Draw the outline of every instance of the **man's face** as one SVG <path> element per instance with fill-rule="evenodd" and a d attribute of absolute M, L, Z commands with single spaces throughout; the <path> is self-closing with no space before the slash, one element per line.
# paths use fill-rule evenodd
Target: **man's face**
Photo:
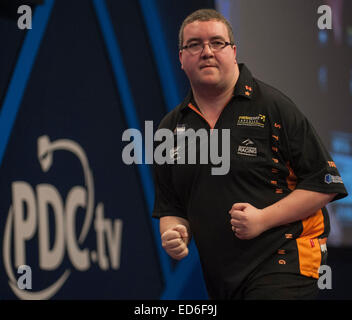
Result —
<path fill-rule="evenodd" d="M 197 54 L 193 55 L 186 49 L 180 50 L 179 55 L 181 67 L 185 72 L 189 79 L 193 87 L 206 86 L 226 87 L 232 84 L 235 75 L 236 55 L 236 46 L 227 46 L 218 52 L 213 52 L 208 45 L 205 45 L 203 51 Z M 185 26 L 183 33 L 183 46 L 188 45 L 195 41 L 203 43 L 208 43 L 213 40 L 222 40 L 228 42 L 230 42 L 227 29 L 224 23 L 214 20 L 209 21 L 195 21 Z"/>

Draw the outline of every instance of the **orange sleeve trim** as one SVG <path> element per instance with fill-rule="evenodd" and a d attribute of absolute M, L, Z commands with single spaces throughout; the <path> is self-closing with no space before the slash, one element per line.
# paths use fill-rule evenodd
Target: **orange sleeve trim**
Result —
<path fill-rule="evenodd" d="M 336 168 L 336 164 L 332 161 L 328 161 L 328 165 L 333 168 Z"/>

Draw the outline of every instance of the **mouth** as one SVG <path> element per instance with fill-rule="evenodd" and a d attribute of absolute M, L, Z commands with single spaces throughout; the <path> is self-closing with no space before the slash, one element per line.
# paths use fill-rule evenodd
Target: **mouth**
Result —
<path fill-rule="evenodd" d="M 202 65 L 201 64 L 200 69 L 211 68 L 217 68 L 217 66 L 213 65 Z"/>

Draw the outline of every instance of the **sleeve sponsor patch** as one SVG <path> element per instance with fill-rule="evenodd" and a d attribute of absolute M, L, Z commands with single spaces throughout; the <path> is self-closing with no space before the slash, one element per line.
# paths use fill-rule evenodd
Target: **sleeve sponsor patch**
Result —
<path fill-rule="evenodd" d="M 342 184 L 343 182 L 341 177 L 339 176 L 335 176 L 330 174 L 326 174 L 324 178 L 325 183 L 329 184 L 332 183 L 340 183 Z"/>

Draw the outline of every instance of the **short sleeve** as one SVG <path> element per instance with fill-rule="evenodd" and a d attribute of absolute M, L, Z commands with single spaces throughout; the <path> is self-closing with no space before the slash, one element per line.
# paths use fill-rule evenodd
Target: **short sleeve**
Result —
<path fill-rule="evenodd" d="M 174 188 L 172 176 L 172 164 L 159 164 L 154 161 L 153 168 L 153 177 L 154 181 L 155 193 L 154 206 L 152 216 L 153 217 L 158 219 L 165 216 L 174 216 L 181 217 L 187 220 L 187 215 L 185 207 L 180 200 Z M 162 120 L 158 128 L 159 129 L 165 128 L 172 131 L 175 126 L 177 122 L 177 113 L 174 111 L 165 116 Z M 157 146 L 155 144 L 155 149 Z"/>
<path fill-rule="evenodd" d="M 184 207 L 182 206 L 172 185 L 171 176 L 171 165 L 166 164 L 162 165 L 154 164 L 153 171 L 154 182 L 155 188 L 155 196 L 154 207 L 152 217 L 159 218 L 165 216 L 177 216 L 182 218 L 187 219 L 187 216 Z"/>
<path fill-rule="evenodd" d="M 343 183 L 342 178 L 331 156 L 322 142 L 316 131 L 308 120 L 293 103 L 285 103 L 285 108 L 282 113 L 282 119 L 288 154 L 289 162 L 292 169 L 297 178 L 297 182 L 296 189 L 303 189 L 325 193 L 338 193 L 333 200 L 337 200 L 347 196 L 347 192 Z"/>

